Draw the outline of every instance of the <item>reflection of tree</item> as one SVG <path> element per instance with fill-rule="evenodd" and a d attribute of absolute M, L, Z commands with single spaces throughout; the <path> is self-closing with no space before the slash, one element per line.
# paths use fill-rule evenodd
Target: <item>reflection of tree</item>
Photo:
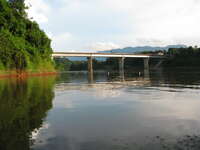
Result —
<path fill-rule="evenodd" d="M 186 86 L 191 85 L 199 85 L 200 81 L 199 74 L 200 76 L 200 70 L 196 68 L 190 68 L 187 67 L 183 68 L 165 68 L 160 72 L 155 72 L 157 71 L 151 72 L 151 80 L 155 82 L 153 83 L 157 83 L 158 81 L 159 85 L 161 81 L 162 82 L 173 86 L 177 84 L 179 84 L 183 86 L 186 85 Z"/>
<path fill-rule="evenodd" d="M 40 128 L 43 120 L 46 116 L 47 111 L 52 107 L 52 100 L 54 96 L 53 89 L 55 77 L 49 77 L 47 78 L 34 78 L 19 80 L 20 79 L 4 80 L 0 80 L 0 149 L 5 150 L 22 150 L 29 149 L 30 145 L 29 138 L 32 131 L 37 128 Z"/>

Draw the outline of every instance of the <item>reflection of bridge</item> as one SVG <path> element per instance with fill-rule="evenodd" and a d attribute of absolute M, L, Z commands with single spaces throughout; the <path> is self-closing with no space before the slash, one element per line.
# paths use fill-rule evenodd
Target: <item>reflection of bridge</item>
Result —
<path fill-rule="evenodd" d="M 62 52 L 54 52 L 52 55 L 52 57 L 56 58 L 59 57 L 87 57 L 88 59 L 88 70 L 90 78 L 93 79 L 93 66 L 92 59 L 95 57 L 112 57 L 119 58 L 119 66 L 120 76 L 123 77 L 124 77 L 124 59 L 127 58 L 140 58 L 144 60 L 144 73 L 145 73 L 147 77 L 149 73 L 149 59 L 152 58 L 156 58 L 163 59 L 167 57 L 160 55 L 141 54 L 135 54 L 117 53 L 80 53 Z"/>
<path fill-rule="evenodd" d="M 126 81 L 120 82 L 122 81 L 108 82 L 101 82 L 90 84 L 84 83 L 80 84 L 82 83 L 75 84 L 71 83 L 67 83 L 57 84 L 55 87 L 56 90 L 58 91 L 75 90 L 83 90 L 83 91 L 88 89 L 90 88 L 94 88 L 100 90 L 98 91 L 103 91 L 107 90 L 106 91 L 110 90 L 123 88 L 125 86 L 141 86 L 148 85 L 152 82 L 149 80 L 145 80 L 145 79 L 140 77 L 140 78 L 135 79 L 134 77 L 131 81 Z"/>

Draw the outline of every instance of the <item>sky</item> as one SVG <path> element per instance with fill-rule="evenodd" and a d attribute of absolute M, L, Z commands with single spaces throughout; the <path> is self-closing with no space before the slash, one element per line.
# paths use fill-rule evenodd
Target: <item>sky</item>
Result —
<path fill-rule="evenodd" d="M 129 46 L 143 46 L 147 45 L 152 46 L 163 46 L 177 44 L 182 44 L 194 46 L 200 46 L 200 0 L 25 0 L 26 4 L 30 8 L 27 10 L 29 18 L 38 22 L 40 26 L 52 40 L 52 47 L 54 51 L 63 51 L 67 52 L 72 51 L 82 52 L 83 51 L 96 51 L 107 50 L 117 48 L 121 48 Z"/>

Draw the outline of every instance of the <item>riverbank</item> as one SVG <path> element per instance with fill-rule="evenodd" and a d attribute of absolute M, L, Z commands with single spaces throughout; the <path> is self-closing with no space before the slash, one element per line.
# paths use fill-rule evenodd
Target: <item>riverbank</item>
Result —
<path fill-rule="evenodd" d="M 56 71 L 48 72 L 21 72 L 19 73 L 15 71 L 9 71 L 7 72 L 0 72 L 0 78 L 23 78 L 37 76 L 44 76 L 55 75 L 60 74 Z"/>

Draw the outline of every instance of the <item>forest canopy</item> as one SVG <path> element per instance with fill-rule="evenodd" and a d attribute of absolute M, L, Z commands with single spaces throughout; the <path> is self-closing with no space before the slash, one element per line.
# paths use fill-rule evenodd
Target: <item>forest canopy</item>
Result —
<path fill-rule="evenodd" d="M 19 71 L 41 72 L 50 71 L 54 71 L 54 65 L 51 59 L 52 50 L 51 45 L 51 41 L 48 37 L 43 30 L 40 29 L 38 24 L 34 21 L 30 20 L 27 15 L 26 10 L 27 8 L 24 3 L 24 0 L 0 0 L 0 71 L 8 71 L 12 70 Z"/>

